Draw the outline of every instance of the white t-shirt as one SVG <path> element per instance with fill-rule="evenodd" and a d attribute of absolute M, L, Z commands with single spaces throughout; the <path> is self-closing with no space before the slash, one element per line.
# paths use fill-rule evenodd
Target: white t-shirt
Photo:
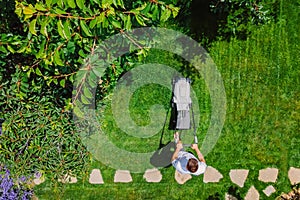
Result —
<path fill-rule="evenodd" d="M 172 165 L 176 168 L 176 170 L 183 174 L 187 174 L 198 175 L 203 174 L 205 171 L 207 166 L 206 163 L 202 162 L 201 162 L 192 154 L 181 150 L 178 154 L 178 158 L 172 161 Z M 198 167 L 197 171 L 193 173 L 191 172 L 186 168 L 188 161 L 190 158 L 194 158 L 194 159 L 198 160 Z"/>

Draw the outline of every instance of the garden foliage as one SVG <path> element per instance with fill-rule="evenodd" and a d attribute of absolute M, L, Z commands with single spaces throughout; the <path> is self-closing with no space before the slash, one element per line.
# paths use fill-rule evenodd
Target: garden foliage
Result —
<path fill-rule="evenodd" d="M 256 1 L 242 0 L 214 0 L 210 2 L 210 8 L 213 13 L 218 17 L 219 23 L 219 34 L 223 37 L 227 39 L 232 36 L 237 37 L 244 39 L 246 38 L 250 31 L 249 31 L 248 27 L 252 25 L 259 25 L 266 24 L 273 20 L 277 19 L 277 16 L 279 12 L 279 6 L 280 2 L 279 0 L 269 1 L 260 0 Z"/>
<path fill-rule="evenodd" d="M 4 163 L 9 166 L 12 172 L 20 174 L 31 174 L 39 171 L 53 178 L 61 177 L 65 174 L 78 174 L 91 158 L 83 145 L 72 121 L 72 110 L 74 103 L 71 99 L 75 77 L 80 80 L 83 88 L 89 88 L 91 83 L 86 83 L 84 77 L 90 73 L 96 75 L 101 72 L 88 66 L 85 70 L 78 71 L 89 56 L 93 54 L 100 42 L 117 33 L 139 27 L 156 25 L 165 23 L 168 19 L 176 17 L 179 11 L 176 0 L 163 2 L 155 1 L 92 0 L 88 1 L 80 0 L 57 0 L 29 1 L 9 1 L 2 9 L 3 13 L 11 13 L 12 19 L 2 19 L 4 26 L 1 26 L 0 65 L 0 94 L 1 117 L 6 119 L 4 124 L 3 133 L 0 137 L 0 163 Z M 134 59 L 145 56 L 144 50 L 140 49 L 139 51 L 116 60 L 106 71 L 106 76 L 99 81 L 99 93 L 98 98 L 102 98 L 106 91 L 114 85 L 120 75 L 132 67 L 129 63 Z M 87 90 L 82 90 L 81 101 L 94 101 Z M 9 25 L 14 20 L 15 27 Z M 81 111 L 74 110 L 77 114 Z"/>

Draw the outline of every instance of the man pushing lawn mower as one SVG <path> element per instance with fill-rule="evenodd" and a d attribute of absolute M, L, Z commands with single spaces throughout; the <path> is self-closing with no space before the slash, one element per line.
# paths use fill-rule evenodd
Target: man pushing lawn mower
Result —
<path fill-rule="evenodd" d="M 173 80 L 173 91 L 172 105 L 174 116 L 175 116 L 172 122 L 176 131 L 174 135 L 176 149 L 171 159 L 172 164 L 176 169 L 175 177 L 178 183 L 182 184 L 186 181 L 191 178 L 191 175 L 199 175 L 204 173 L 207 166 L 204 158 L 198 147 L 198 140 L 196 134 L 196 127 L 194 117 L 192 102 L 190 95 L 191 80 L 189 78 L 175 77 Z M 179 131 L 187 130 L 191 129 L 191 125 L 193 125 L 194 131 L 194 143 L 190 145 L 192 149 L 196 152 L 198 159 L 191 153 L 184 150 L 184 146 L 188 146 L 186 144 L 182 144 L 180 137 Z"/>
<path fill-rule="evenodd" d="M 174 135 L 174 137 L 176 145 L 176 149 L 172 157 L 172 165 L 175 167 L 178 172 L 182 174 L 186 174 L 199 175 L 204 173 L 207 167 L 206 162 L 203 156 L 198 147 L 198 144 L 192 144 L 190 147 L 196 151 L 198 158 L 198 160 L 192 153 L 184 151 L 182 142 L 179 138 L 179 134 L 177 131 Z"/>

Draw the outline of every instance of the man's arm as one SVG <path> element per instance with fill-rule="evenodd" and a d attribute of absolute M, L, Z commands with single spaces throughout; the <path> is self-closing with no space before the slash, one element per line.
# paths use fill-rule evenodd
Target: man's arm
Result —
<path fill-rule="evenodd" d="M 202 154 L 199 149 L 197 144 L 192 144 L 191 148 L 195 150 L 200 161 L 206 163 L 206 162 L 203 155 Z"/>
<path fill-rule="evenodd" d="M 172 157 L 171 162 L 178 158 L 178 154 L 179 152 L 183 147 L 182 143 L 180 142 L 182 141 L 179 141 L 176 146 L 176 148 L 175 152 L 174 152 Z"/>

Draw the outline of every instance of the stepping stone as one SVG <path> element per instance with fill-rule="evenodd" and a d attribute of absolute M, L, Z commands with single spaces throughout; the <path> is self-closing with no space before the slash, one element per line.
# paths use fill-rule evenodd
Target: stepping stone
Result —
<path fill-rule="evenodd" d="M 203 182 L 206 183 L 212 182 L 215 183 L 219 182 L 221 178 L 222 180 L 223 176 L 217 169 L 216 169 L 210 166 L 209 165 L 206 169 L 205 173 L 204 174 Z"/>
<path fill-rule="evenodd" d="M 293 185 L 300 183 L 300 168 L 298 168 L 290 167 L 289 171 L 288 172 L 288 176 L 291 183 Z"/>
<path fill-rule="evenodd" d="M 270 196 L 272 196 L 270 195 L 276 191 L 276 189 L 271 185 L 269 186 L 268 186 L 262 191 L 266 194 L 265 195 L 269 197 Z"/>
<path fill-rule="evenodd" d="M 225 200 L 239 200 L 237 198 L 227 193 L 225 195 Z"/>
<path fill-rule="evenodd" d="M 129 171 L 127 170 L 117 170 L 114 177 L 114 182 L 120 182 L 125 183 L 132 182 L 132 178 Z"/>
<path fill-rule="evenodd" d="M 183 184 L 192 178 L 193 177 L 189 174 L 182 174 L 176 170 L 175 171 L 175 180 L 178 182 L 176 183 Z"/>
<path fill-rule="evenodd" d="M 247 193 L 245 197 L 245 200 L 259 200 L 259 193 L 254 186 L 251 186 Z"/>
<path fill-rule="evenodd" d="M 150 169 L 146 170 L 145 175 L 144 173 L 143 178 L 145 178 L 147 182 L 160 182 L 162 178 L 162 175 L 158 169 L 154 168 L 155 169 Z"/>
<path fill-rule="evenodd" d="M 249 171 L 250 170 L 242 169 L 236 169 L 234 170 L 230 170 L 230 171 L 229 175 L 232 182 L 236 184 L 240 187 L 244 187 L 244 184 L 247 178 Z"/>
<path fill-rule="evenodd" d="M 274 168 L 267 168 L 265 169 L 259 170 L 259 175 L 258 179 L 263 182 L 271 182 L 275 183 L 277 179 L 278 173 L 278 169 Z"/>
<path fill-rule="evenodd" d="M 90 175 L 89 179 L 89 183 L 94 184 L 102 184 L 104 183 L 101 173 L 99 169 L 93 169 Z"/>

